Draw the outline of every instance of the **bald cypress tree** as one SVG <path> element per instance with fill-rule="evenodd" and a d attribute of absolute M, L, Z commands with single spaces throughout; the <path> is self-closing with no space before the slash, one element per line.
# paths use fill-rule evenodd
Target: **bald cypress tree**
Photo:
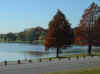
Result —
<path fill-rule="evenodd" d="M 100 14 L 99 16 L 100 12 L 100 6 L 99 6 L 95 3 L 94 2 L 89 6 L 90 7 L 85 10 L 81 20 L 80 23 L 79 27 L 78 27 L 74 30 L 76 37 L 75 41 L 79 44 L 81 43 L 82 44 L 88 45 L 88 54 L 91 55 L 92 55 L 92 46 L 95 45 L 95 46 L 100 45 L 100 36 L 99 38 L 100 34 L 100 21 L 99 23 L 100 19 Z"/>
<path fill-rule="evenodd" d="M 56 57 L 59 57 L 59 51 L 60 49 L 68 46 L 72 44 L 73 37 L 73 33 L 71 27 L 70 26 L 70 22 L 69 24 L 68 20 L 66 20 L 65 16 L 59 9 L 56 14 L 51 21 L 50 20 L 48 32 L 45 39 L 45 46 L 47 51 L 49 47 L 50 48 L 56 48 L 57 50 L 57 51 L 56 55 L 57 53 Z"/>

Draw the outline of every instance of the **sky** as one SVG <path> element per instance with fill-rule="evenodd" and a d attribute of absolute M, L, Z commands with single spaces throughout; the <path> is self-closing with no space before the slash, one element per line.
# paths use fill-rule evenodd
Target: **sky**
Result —
<path fill-rule="evenodd" d="M 24 29 L 40 26 L 46 28 L 48 28 L 48 24 L 56 13 L 57 11 L 57 9 L 59 9 L 65 14 L 66 18 L 67 19 L 68 19 L 71 24 L 72 28 L 77 27 L 80 22 L 81 17 L 84 12 L 85 9 L 89 7 L 89 5 L 93 2 L 98 3 L 96 4 L 100 5 L 100 1 L 98 0 L 0 0 L 0 33 L 17 32 L 23 31 Z"/>

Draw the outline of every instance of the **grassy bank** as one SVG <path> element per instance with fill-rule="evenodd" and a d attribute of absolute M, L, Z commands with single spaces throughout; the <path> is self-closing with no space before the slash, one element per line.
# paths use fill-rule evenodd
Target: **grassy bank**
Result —
<path fill-rule="evenodd" d="M 100 74 L 100 68 L 90 68 L 86 69 L 74 70 L 65 71 L 59 72 L 46 73 L 44 74 Z"/>
<path fill-rule="evenodd" d="M 60 56 L 59 58 L 63 59 L 64 58 L 81 58 L 81 57 L 85 58 L 89 56 L 88 54 L 74 54 L 72 55 L 68 55 Z M 91 57 L 98 56 L 100 56 L 100 53 L 92 53 Z M 50 59 L 56 59 L 56 57 L 49 57 L 51 58 L 47 58 Z"/>

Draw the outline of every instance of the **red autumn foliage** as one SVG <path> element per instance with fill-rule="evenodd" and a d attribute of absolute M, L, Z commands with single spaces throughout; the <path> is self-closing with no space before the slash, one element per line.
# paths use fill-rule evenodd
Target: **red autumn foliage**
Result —
<path fill-rule="evenodd" d="M 62 48 L 67 46 L 71 44 L 72 42 L 73 35 L 72 34 L 72 30 L 69 23 L 65 18 L 64 14 L 59 10 L 58 11 L 55 16 L 54 16 L 52 21 L 49 23 L 49 27 L 48 32 L 45 39 L 45 46 L 47 51 L 48 49 L 46 48 Z"/>
<path fill-rule="evenodd" d="M 91 39 L 92 41 L 92 45 L 100 45 L 100 14 L 99 16 L 100 12 L 100 7 L 98 6 L 94 3 L 92 3 L 90 7 L 87 9 L 85 11 L 82 17 L 82 21 L 81 19 L 80 24 L 74 31 L 75 37 L 75 42 L 76 44 L 87 45 L 88 43 L 88 39 Z M 89 30 L 90 28 L 89 27 L 93 24 L 90 23 L 92 19 L 92 22 L 94 19 L 93 29 L 92 27 L 93 30 L 89 36 L 88 33 L 89 35 Z M 97 12 L 92 16 L 90 16 L 92 12 L 93 13 L 94 12 L 92 11 Z"/>

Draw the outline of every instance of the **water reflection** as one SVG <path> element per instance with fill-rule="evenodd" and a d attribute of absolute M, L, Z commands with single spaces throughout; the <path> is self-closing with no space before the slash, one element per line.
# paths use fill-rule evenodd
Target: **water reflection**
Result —
<path fill-rule="evenodd" d="M 49 53 L 46 53 L 43 45 L 36 45 L 28 44 L 24 44 L 20 43 L 22 44 L 18 43 L 0 43 L 0 61 L 9 60 L 9 61 L 21 59 L 22 60 L 26 58 L 29 59 L 31 58 L 32 59 L 44 58 L 51 57 L 55 57 L 56 55 L 56 50 L 53 48 L 52 48 L 47 52 Z M 86 46 L 71 46 L 73 47 L 69 47 L 66 49 L 62 49 L 61 53 L 60 54 L 61 56 L 66 55 L 79 54 L 84 53 L 82 54 L 87 53 L 87 51 L 88 47 Z M 92 52 L 98 52 L 99 54 L 100 50 L 100 47 L 93 47 Z"/>

